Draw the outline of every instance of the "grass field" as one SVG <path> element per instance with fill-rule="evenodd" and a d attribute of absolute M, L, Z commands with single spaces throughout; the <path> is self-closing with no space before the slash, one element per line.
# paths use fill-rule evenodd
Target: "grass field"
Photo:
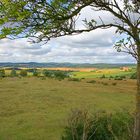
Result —
<path fill-rule="evenodd" d="M 27 78 L 4 78 L 0 80 L 0 140 L 59 140 L 61 136 L 63 129 L 66 124 L 67 117 L 68 117 L 71 109 L 78 108 L 83 108 L 87 109 L 91 112 L 95 110 L 95 109 L 104 110 L 111 112 L 125 108 L 131 111 L 134 109 L 134 95 L 136 91 L 136 80 L 122 80 L 120 81 L 104 79 L 94 79 L 97 83 L 86 83 L 93 79 L 83 79 L 81 82 L 69 81 L 67 79 L 60 81 L 53 79 L 49 79 L 43 80 L 40 78 L 29 77 Z M 108 85 L 101 84 L 103 83 L 108 83 Z M 116 85 L 112 85 L 115 81 Z"/>
<path fill-rule="evenodd" d="M 114 69 L 116 68 L 113 69 L 100 69 L 96 71 L 92 71 L 88 72 L 84 71 L 86 72 L 81 71 L 83 72 L 79 71 L 77 72 L 73 72 L 73 77 L 78 78 L 100 78 L 103 74 L 107 77 L 114 76 L 112 77 L 119 76 L 123 76 L 121 75 L 129 76 L 137 70 L 133 69 L 130 71 L 123 71 L 118 68 Z"/>

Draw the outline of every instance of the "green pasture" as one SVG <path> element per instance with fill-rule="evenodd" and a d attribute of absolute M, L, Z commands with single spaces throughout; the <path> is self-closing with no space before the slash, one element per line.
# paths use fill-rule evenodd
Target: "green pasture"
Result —
<path fill-rule="evenodd" d="M 67 119 L 71 110 L 76 108 L 81 109 L 87 109 L 91 112 L 98 110 L 106 110 L 110 112 L 113 112 L 117 110 L 126 109 L 130 111 L 134 110 L 134 104 L 135 99 L 134 95 L 136 90 L 136 80 L 123 80 L 119 81 L 104 79 L 94 79 L 97 82 L 93 83 L 86 83 L 93 79 L 85 79 L 79 82 L 73 81 L 69 81 L 66 79 L 61 81 L 53 79 L 44 79 L 35 77 L 17 78 L 6 78 L 0 79 L 0 140 L 60 140 L 63 129 L 66 125 Z M 116 85 L 112 85 L 115 81 Z M 108 84 L 102 84 L 106 82 Z"/>
<path fill-rule="evenodd" d="M 128 76 L 128 77 L 134 73 L 135 71 L 135 69 L 133 69 L 129 71 L 123 71 L 119 69 L 99 69 L 101 70 L 97 70 L 88 72 L 83 72 L 79 71 L 75 72 L 72 72 L 73 77 L 78 78 L 99 78 L 103 75 L 105 75 L 105 77 L 109 78 L 111 75 L 112 77 L 119 76 Z"/>

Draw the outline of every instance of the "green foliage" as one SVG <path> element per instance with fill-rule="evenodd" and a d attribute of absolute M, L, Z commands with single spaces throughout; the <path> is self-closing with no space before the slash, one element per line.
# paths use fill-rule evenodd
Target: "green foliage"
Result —
<path fill-rule="evenodd" d="M 105 82 L 101 82 L 102 84 L 107 86 L 109 84 Z"/>
<path fill-rule="evenodd" d="M 130 79 L 137 79 L 137 73 L 133 73 L 130 77 Z"/>
<path fill-rule="evenodd" d="M 114 82 L 114 83 L 111 84 L 114 86 L 116 86 L 118 84 Z"/>
<path fill-rule="evenodd" d="M 16 77 L 17 75 L 16 70 L 14 69 L 12 69 L 10 73 L 11 78 L 12 77 Z"/>
<path fill-rule="evenodd" d="M 108 77 L 111 79 L 114 77 L 112 76 Z"/>
<path fill-rule="evenodd" d="M 93 84 L 97 82 L 95 80 L 91 80 L 91 81 L 86 82 L 89 83 L 93 83 Z"/>
<path fill-rule="evenodd" d="M 26 77 L 27 75 L 27 71 L 22 69 L 23 70 L 21 70 L 19 75 L 23 77 Z"/>
<path fill-rule="evenodd" d="M 64 71 L 55 71 L 55 73 L 54 74 L 56 79 L 61 80 L 69 77 L 69 73 Z"/>
<path fill-rule="evenodd" d="M 5 77 L 5 70 L 4 69 L 0 69 L 0 77 Z"/>
<path fill-rule="evenodd" d="M 113 114 L 109 114 L 105 112 L 100 112 L 94 113 L 91 117 L 87 111 L 83 111 L 76 110 L 74 111 L 73 111 L 68 120 L 68 124 L 65 128 L 65 130 L 62 136 L 62 140 L 83 140 L 81 139 L 88 140 L 128 140 L 132 140 L 132 135 L 133 121 L 133 116 L 129 113 L 124 111 L 122 112 L 117 112 Z"/>
<path fill-rule="evenodd" d="M 122 80 L 124 79 L 120 76 L 115 76 L 114 80 Z"/>
<path fill-rule="evenodd" d="M 106 78 L 104 74 L 100 77 L 101 79 Z"/>
<path fill-rule="evenodd" d="M 43 73 L 43 75 L 50 78 L 54 78 L 60 80 L 62 80 L 69 77 L 70 73 L 66 71 L 62 71 L 56 70 L 57 71 L 53 70 L 44 70 Z"/>
<path fill-rule="evenodd" d="M 82 80 L 78 78 L 69 78 L 68 81 L 72 81 L 79 82 Z"/>
<path fill-rule="evenodd" d="M 139 14 L 139 3 L 137 2 L 133 3 L 130 1 L 123 0 L 122 4 L 121 5 L 117 2 L 112 5 L 113 0 L 107 1 L 101 0 L 99 3 L 98 0 L 92 1 L 88 1 L 70 0 L 72 1 L 60 0 L 40 1 L 26 0 L 22 1 L 18 0 L 2 0 L 0 3 L 0 15 L 2 15 L 2 18 L 0 20 L 0 25 L 3 27 L 4 24 L 10 22 L 11 25 L 17 25 L 19 26 L 4 27 L 0 33 L 0 38 L 4 38 L 8 35 L 13 35 L 17 37 L 22 33 L 22 36 L 27 37 L 32 37 L 36 34 L 37 38 L 35 42 L 47 41 L 51 38 L 52 38 L 75 33 L 81 33 L 85 31 L 90 31 L 99 28 L 117 27 L 117 29 L 116 33 L 120 33 L 121 34 L 125 32 L 126 33 L 133 38 L 133 31 L 129 30 L 129 28 L 134 27 L 132 26 L 137 27 L 139 26 L 136 24 L 130 23 L 133 21 L 129 20 L 125 15 L 124 17 L 123 11 L 128 12 L 128 16 L 130 14 L 136 13 Z M 79 15 L 81 10 L 87 6 L 92 6 L 93 8 L 102 9 L 103 11 L 107 11 L 114 14 L 115 19 L 120 19 L 121 22 L 122 20 L 122 24 L 115 22 L 113 22 L 109 24 L 104 24 L 104 22 L 100 25 L 101 24 L 94 20 L 96 19 L 87 20 L 86 16 L 85 16 L 83 21 L 81 21 L 85 26 L 87 28 L 79 30 L 75 29 L 76 18 L 73 18 L 78 15 Z M 133 22 L 139 24 L 139 19 L 136 18 Z M 119 45 L 125 42 L 123 41 L 119 41 L 121 42 L 116 43 L 116 45 L 121 46 Z M 126 29 L 124 25 L 123 27 L 123 22 L 124 23 L 130 27 Z M 119 49 L 117 49 L 119 52 L 120 48 L 119 46 Z M 40 34 L 37 35 L 38 31 Z M 102 16 L 101 19 L 102 21 Z"/>
<path fill-rule="evenodd" d="M 54 78 L 54 73 L 53 72 L 48 70 L 44 70 L 43 73 L 43 75 L 49 78 Z"/>
<path fill-rule="evenodd" d="M 39 72 L 35 69 L 33 71 L 33 76 L 39 76 Z"/>
<path fill-rule="evenodd" d="M 41 79 L 42 80 L 46 80 L 46 77 L 42 76 Z"/>

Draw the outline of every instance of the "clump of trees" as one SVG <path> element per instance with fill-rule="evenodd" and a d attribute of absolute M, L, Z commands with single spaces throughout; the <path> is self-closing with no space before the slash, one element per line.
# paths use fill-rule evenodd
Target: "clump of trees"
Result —
<path fill-rule="evenodd" d="M 20 76 L 25 77 L 26 77 L 28 73 L 27 72 L 26 70 L 22 69 L 19 74 Z"/>
<path fill-rule="evenodd" d="M 43 75 L 49 78 L 54 78 L 60 80 L 62 80 L 69 77 L 70 73 L 66 71 L 54 70 L 44 70 L 43 73 Z"/>
<path fill-rule="evenodd" d="M 122 80 L 126 78 L 126 76 L 125 75 L 119 75 L 121 76 L 116 76 L 115 75 L 114 80 Z"/>
<path fill-rule="evenodd" d="M 3 78 L 5 77 L 5 70 L 4 69 L 0 69 L 0 77 Z"/>
<path fill-rule="evenodd" d="M 39 77 L 39 72 L 35 69 L 33 71 L 33 76 L 37 77 L 38 75 Z"/>
<path fill-rule="evenodd" d="M 12 69 L 10 73 L 11 78 L 12 77 L 14 77 L 18 76 L 16 70 L 14 69 Z"/>
<path fill-rule="evenodd" d="M 107 77 L 103 74 L 100 78 L 103 79 Z"/>
<path fill-rule="evenodd" d="M 137 73 L 133 73 L 130 77 L 130 79 L 137 79 Z"/>

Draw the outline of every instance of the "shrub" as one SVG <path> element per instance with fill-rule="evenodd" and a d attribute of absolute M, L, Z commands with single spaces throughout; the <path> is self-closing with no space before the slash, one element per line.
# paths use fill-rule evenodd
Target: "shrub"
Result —
<path fill-rule="evenodd" d="M 133 121 L 133 117 L 130 113 L 126 112 L 118 112 L 113 114 L 109 114 L 105 112 L 100 112 L 94 113 L 92 117 L 91 117 L 87 111 L 82 111 L 77 110 L 73 111 L 68 120 L 68 125 L 65 127 L 64 132 L 62 136 L 62 140 L 132 140 L 132 135 Z"/>
<path fill-rule="evenodd" d="M 137 73 L 133 73 L 130 77 L 130 79 L 137 79 Z"/>
<path fill-rule="evenodd" d="M 41 79 L 42 80 L 46 80 L 46 77 L 42 76 Z"/>
<path fill-rule="evenodd" d="M 83 78 L 85 77 L 81 78 L 83 80 L 86 78 Z"/>
<path fill-rule="evenodd" d="M 121 75 L 120 78 L 125 79 L 127 77 L 125 75 Z"/>
<path fill-rule="evenodd" d="M 55 71 L 54 73 L 54 77 L 59 80 L 62 80 L 69 77 L 69 76 L 68 72 L 62 71 Z"/>
<path fill-rule="evenodd" d="M 39 72 L 35 69 L 33 71 L 33 76 L 39 76 Z"/>
<path fill-rule="evenodd" d="M 73 81 L 80 82 L 82 80 L 78 78 L 69 78 L 68 81 Z"/>
<path fill-rule="evenodd" d="M 27 71 L 22 69 L 20 72 L 20 76 L 25 77 L 27 76 Z"/>
<path fill-rule="evenodd" d="M 125 75 L 121 75 L 119 76 L 115 76 L 114 80 L 122 80 L 126 78 L 126 76 Z"/>
<path fill-rule="evenodd" d="M 117 85 L 117 83 L 112 83 L 113 86 Z"/>
<path fill-rule="evenodd" d="M 119 76 L 115 76 L 114 80 L 123 80 L 123 78 Z"/>
<path fill-rule="evenodd" d="M 69 77 L 70 72 L 63 71 L 57 70 L 44 70 L 43 73 L 43 75 L 50 78 L 54 78 L 60 80 L 64 79 Z"/>
<path fill-rule="evenodd" d="M 16 77 L 17 75 L 16 70 L 14 69 L 12 69 L 10 73 L 11 78 L 12 77 Z"/>
<path fill-rule="evenodd" d="M 91 81 L 86 82 L 89 83 L 93 83 L 93 84 L 97 82 L 95 80 L 91 80 Z"/>
<path fill-rule="evenodd" d="M 27 72 L 34 72 L 35 69 L 26 69 Z"/>
<path fill-rule="evenodd" d="M 4 69 L 0 69 L 0 75 L 1 79 L 3 77 L 5 77 L 5 70 Z"/>
<path fill-rule="evenodd" d="M 43 75 L 49 78 L 53 78 L 54 76 L 53 72 L 48 70 L 44 70 L 43 73 Z"/>
<path fill-rule="evenodd" d="M 103 82 L 102 83 L 102 84 L 107 86 L 108 84 L 109 83 Z"/>
<path fill-rule="evenodd" d="M 106 78 L 104 74 L 99 78 L 103 79 L 101 78 Z"/>
<path fill-rule="evenodd" d="M 114 77 L 112 76 L 109 77 L 110 79 Z"/>

